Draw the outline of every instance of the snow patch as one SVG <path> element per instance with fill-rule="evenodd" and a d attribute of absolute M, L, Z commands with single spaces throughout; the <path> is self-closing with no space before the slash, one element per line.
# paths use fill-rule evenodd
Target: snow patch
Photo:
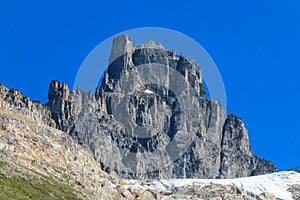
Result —
<path fill-rule="evenodd" d="M 150 90 L 148 89 L 147 88 L 144 92 L 144 93 L 149 94 L 153 94 L 155 93 Z"/>
<path fill-rule="evenodd" d="M 159 191 L 164 192 L 171 192 L 173 188 L 177 187 L 198 186 L 203 186 L 213 184 L 231 185 L 245 190 L 246 192 L 258 195 L 264 192 L 272 193 L 278 198 L 288 200 L 293 200 L 292 194 L 286 190 L 292 185 L 296 184 L 300 184 L 300 173 L 292 171 L 284 171 L 270 174 L 248 177 L 243 178 L 227 179 L 167 179 L 148 181 L 141 183 L 141 181 L 133 180 L 128 180 L 129 185 L 133 185 L 136 189 L 145 190 L 150 189 Z"/>

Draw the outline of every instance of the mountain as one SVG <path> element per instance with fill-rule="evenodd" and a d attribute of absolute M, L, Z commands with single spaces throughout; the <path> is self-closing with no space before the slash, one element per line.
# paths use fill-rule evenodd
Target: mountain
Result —
<path fill-rule="evenodd" d="M 67 84 L 52 80 L 49 89 L 49 101 L 46 106 L 37 101 L 32 101 L 16 89 L 9 89 L 0 83 L 0 199 L 146 199 L 234 199 L 251 200 L 300 199 L 300 173 L 289 171 L 270 173 L 276 170 L 273 163 L 259 158 L 252 153 L 249 145 L 247 132 L 241 119 L 232 114 L 227 115 L 217 100 L 206 98 L 199 68 L 194 61 L 172 51 L 164 49 L 160 43 L 152 42 L 134 47 L 127 36 L 123 35 L 116 38 L 112 48 L 111 63 L 100 86 L 94 94 L 79 90 L 69 91 Z M 176 74 L 175 88 L 167 78 L 162 77 L 164 66 L 176 69 L 181 74 Z M 152 76 L 156 83 L 143 84 L 141 72 Z M 123 48 L 131 50 L 118 57 Z M 122 100 L 126 93 L 129 97 L 124 104 Z M 252 177 L 235 178 L 249 175 Z M 158 171 L 153 171 L 154 167 L 158 167 Z M 167 165 L 166 169 L 159 167 Z M 141 68 L 148 71 L 139 71 Z M 133 130 L 130 136 L 129 130 Z M 180 78 L 184 74 L 184 79 Z"/>
<path fill-rule="evenodd" d="M 86 92 L 79 90 L 69 91 L 67 84 L 54 81 L 50 83 L 48 96 L 49 100 L 47 104 L 57 128 L 71 135 L 79 144 L 84 145 L 101 165 L 102 169 L 107 172 L 115 172 L 123 178 L 229 178 L 244 177 L 275 172 L 276 168 L 272 162 L 259 158 L 252 153 L 249 143 L 247 131 L 242 120 L 233 114 L 228 115 L 218 100 L 207 98 L 199 65 L 193 59 L 187 58 L 182 55 L 177 56 L 176 51 L 165 49 L 160 43 L 151 41 L 140 45 L 133 45 L 131 39 L 126 35 L 119 35 L 113 41 L 109 65 L 101 84 L 94 93 Z"/>
<path fill-rule="evenodd" d="M 236 186 L 229 181 L 221 184 L 212 179 L 202 180 L 204 183 L 199 185 L 195 184 L 191 185 L 193 179 L 188 180 L 184 179 L 176 181 L 184 184 L 173 186 L 169 186 L 175 181 L 169 180 L 162 180 L 158 181 L 152 180 L 125 180 L 112 173 L 108 174 L 101 170 L 100 164 L 94 160 L 93 154 L 86 149 L 84 145 L 80 145 L 71 137 L 66 133 L 55 128 L 55 124 L 51 117 L 50 110 L 39 102 L 35 101 L 31 101 L 20 92 L 14 89 L 8 89 L 0 83 L 0 195 L 0 199 L 102 199 L 140 199 L 144 200 L 153 199 L 186 199 L 190 198 L 197 199 L 245 199 L 249 200 L 258 199 L 275 199 L 274 195 L 263 189 L 259 192 L 253 193 L 243 189 L 241 185 Z M 281 175 L 283 181 L 282 185 L 284 186 L 288 183 L 294 186 L 288 189 L 292 191 L 297 191 L 297 185 L 292 184 L 291 177 L 287 178 Z M 291 195 L 287 190 L 285 195 Z M 199 183 L 199 179 L 194 181 Z"/>

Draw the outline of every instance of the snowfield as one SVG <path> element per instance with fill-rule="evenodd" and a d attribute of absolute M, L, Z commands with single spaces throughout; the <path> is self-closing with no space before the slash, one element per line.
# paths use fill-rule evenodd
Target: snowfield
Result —
<path fill-rule="evenodd" d="M 203 186 L 208 185 L 213 183 L 217 184 L 228 185 L 232 185 L 243 189 L 248 192 L 253 194 L 258 195 L 264 192 L 273 193 L 277 198 L 287 200 L 293 200 L 292 195 L 287 189 L 292 185 L 296 184 L 300 184 L 300 173 L 293 171 L 284 171 L 270 174 L 248 177 L 243 178 L 227 179 L 165 179 L 161 180 L 147 181 L 145 185 L 140 184 L 140 181 L 134 180 L 129 180 L 130 185 L 131 185 L 142 190 L 151 189 L 160 191 L 165 192 L 171 192 L 175 188 L 190 186 Z"/>

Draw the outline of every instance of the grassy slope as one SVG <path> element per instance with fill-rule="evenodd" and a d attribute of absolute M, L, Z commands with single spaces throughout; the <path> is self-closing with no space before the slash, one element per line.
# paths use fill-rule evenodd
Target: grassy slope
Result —
<path fill-rule="evenodd" d="M 76 194 L 76 191 L 70 187 L 64 184 L 54 180 L 47 177 L 39 176 L 38 174 L 34 175 L 25 173 L 26 169 L 23 171 L 14 171 L 0 170 L 0 199 L 13 199 L 11 200 L 20 199 L 43 199 L 47 200 L 54 199 L 79 199 Z M 1 161 L 0 163 L 1 169 L 8 167 L 3 165 L 10 165 Z"/>

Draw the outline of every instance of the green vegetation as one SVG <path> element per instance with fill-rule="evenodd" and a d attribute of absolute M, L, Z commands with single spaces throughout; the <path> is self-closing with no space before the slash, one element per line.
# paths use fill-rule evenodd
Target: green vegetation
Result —
<path fill-rule="evenodd" d="M 5 162 L 0 160 L 0 167 L 4 166 L 5 165 L 7 164 Z"/>
<path fill-rule="evenodd" d="M 64 184 L 54 180 L 35 177 L 28 177 L 24 178 L 20 177 L 9 177 L 3 174 L 0 174 L 0 200 L 7 200 L 12 199 L 10 200 L 21 199 L 42 199 L 46 200 L 55 199 L 79 199 L 76 194 L 76 191 L 70 187 Z"/>

